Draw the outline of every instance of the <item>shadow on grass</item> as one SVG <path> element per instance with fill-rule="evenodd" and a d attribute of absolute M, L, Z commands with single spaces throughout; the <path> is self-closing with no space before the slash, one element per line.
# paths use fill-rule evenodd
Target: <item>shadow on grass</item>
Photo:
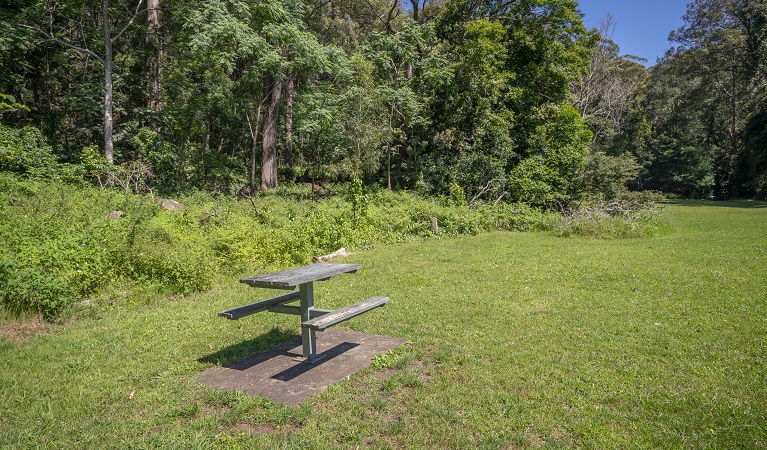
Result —
<path fill-rule="evenodd" d="M 690 200 L 677 199 L 668 201 L 668 204 L 696 207 L 724 207 L 733 208 L 754 209 L 767 208 L 767 202 L 754 200 Z"/>
<path fill-rule="evenodd" d="M 292 338 L 300 337 L 298 334 L 285 332 L 275 327 L 268 332 L 256 338 L 240 342 L 222 349 L 216 352 L 198 359 L 197 361 L 201 363 L 210 363 L 219 366 L 223 366 L 232 362 L 237 361 L 267 349 L 275 347 Z"/>

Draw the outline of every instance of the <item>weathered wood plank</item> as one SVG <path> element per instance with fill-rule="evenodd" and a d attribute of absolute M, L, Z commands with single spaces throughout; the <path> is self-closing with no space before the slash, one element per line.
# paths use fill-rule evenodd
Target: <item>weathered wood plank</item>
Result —
<path fill-rule="evenodd" d="M 316 331 L 321 331 L 327 328 L 366 312 L 377 307 L 383 306 L 390 300 L 389 297 L 376 296 L 337 310 L 331 312 L 323 315 L 317 318 L 302 322 L 302 327 L 310 328 Z"/>
<path fill-rule="evenodd" d="M 254 287 L 289 289 L 293 289 L 298 285 L 320 280 L 329 279 L 330 277 L 344 273 L 355 272 L 361 267 L 357 264 L 341 264 L 319 263 L 267 274 L 254 276 L 242 279 L 239 281 Z"/>
<path fill-rule="evenodd" d="M 219 311 L 218 316 L 226 317 L 231 320 L 235 320 L 245 316 L 264 311 L 275 305 L 286 303 L 298 300 L 300 295 L 300 291 L 295 291 L 274 298 L 220 312 Z"/>

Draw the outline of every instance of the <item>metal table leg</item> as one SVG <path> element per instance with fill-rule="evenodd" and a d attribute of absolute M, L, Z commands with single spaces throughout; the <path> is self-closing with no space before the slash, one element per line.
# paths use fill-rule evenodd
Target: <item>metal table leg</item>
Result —
<path fill-rule="evenodd" d="M 314 306 L 313 281 L 299 285 L 300 297 L 301 322 L 307 321 L 311 319 L 310 313 Z M 315 331 L 307 327 L 302 327 L 302 335 L 303 357 L 311 361 L 316 357 L 316 342 Z"/>

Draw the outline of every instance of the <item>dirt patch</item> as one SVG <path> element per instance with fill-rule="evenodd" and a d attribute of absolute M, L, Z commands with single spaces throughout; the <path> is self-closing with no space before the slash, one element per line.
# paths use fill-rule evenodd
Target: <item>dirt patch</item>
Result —
<path fill-rule="evenodd" d="M 37 335 L 48 332 L 53 325 L 44 321 L 40 316 L 33 316 L 19 319 L 2 319 L 0 322 L 0 337 L 6 337 L 12 341 L 19 342 L 25 341 Z"/>
<path fill-rule="evenodd" d="M 427 362 L 419 359 L 415 359 L 411 364 L 413 369 L 418 375 L 417 375 L 420 380 L 425 381 L 431 379 L 434 371 L 438 370 L 438 366 L 432 362 Z"/>
<path fill-rule="evenodd" d="M 379 370 L 375 372 L 370 377 L 377 381 L 383 381 L 397 372 L 397 370 L 393 368 L 384 368 L 386 369 Z"/>

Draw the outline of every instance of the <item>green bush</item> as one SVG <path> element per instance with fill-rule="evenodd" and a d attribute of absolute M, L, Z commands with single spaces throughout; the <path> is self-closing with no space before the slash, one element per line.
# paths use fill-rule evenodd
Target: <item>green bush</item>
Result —
<path fill-rule="evenodd" d="M 449 197 L 452 203 L 457 206 L 463 206 L 466 202 L 466 196 L 464 190 L 460 185 L 456 183 L 452 183 L 449 188 Z"/>
<path fill-rule="evenodd" d="M 18 312 L 24 310 L 39 312 L 48 318 L 56 315 L 58 311 L 73 301 L 92 296 L 113 279 L 123 259 L 121 253 L 126 246 L 125 241 L 135 219 L 141 217 L 141 202 L 135 197 L 125 196 L 115 192 L 48 182 L 25 181 L 7 173 L 0 175 L 0 256 L 4 266 L 4 282 L 7 286 L 3 291 L 1 304 L 10 310 Z M 114 209 L 126 210 L 121 220 L 109 220 L 107 214 Z"/>
<path fill-rule="evenodd" d="M 206 237 L 198 226 L 189 223 L 189 218 L 182 214 L 177 214 L 159 214 L 148 221 L 139 225 L 135 231 L 120 268 L 123 273 L 135 280 L 158 283 L 171 292 L 184 294 L 196 291 L 204 291 L 212 285 L 217 268 L 212 249 L 208 246 Z"/>
<path fill-rule="evenodd" d="M 22 179 L 15 175 L 0 173 L 0 248 L 3 290 L 0 302 L 8 311 L 36 311 L 51 320 L 72 302 L 98 295 L 113 283 L 151 287 L 182 294 L 209 289 L 218 277 L 273 270 L 309 263 L 313 257 L 329 253 L 343 247 L 352 250 L 383 243 L 473 234 L 491 230 L 537 230 L 551 228 L 553 214 L 541 212 L 526 205 L 492 204 L 457 205 L 449 198 L 428 198 L 404 192 L 381 191 L 364 193 L 359 182 L 338 190 L 347 194 L 310 201 L 308 187 L 289 186 L 244 199 L 193 191 L 176 199 L 184 205 L 184 212 L 162 212 L 152 197 L 114 190 Z M 111 211 L 122 211 L 120 218 L 107 218 Z"/>
<path fill-rule="evenodd" d="M 30 126 L 18 129 L 0 124 L 0 171 L 12 172 L 40 178 L 52 178 L 56 173 L 58 163 L 52 148 L 37 128 Z"/>
<path fill-rule="evenodd" d="M 600 195 L 609 200 L 617 198 L 628 192 L 627 183 L 637 179 L 642 168 L 635 157 L 628 153 L 617 156 L 609 156 L 602 152 L 597 152 L 592 154 L 587 158 L 583 175 L 584 185 L 584 191 L 593 195 Z"/>
<path fill-rule="evenodd" d="M 38 313 L 48 320 L 55 319 L 61 310 L 76 298 L 74 291 L 65 279 L 40 267 L 19 267 L 15 262 L 7 260 L 0 260 L 0 283 L 4 287 L 0 292 L 0 304 L 12 313 L 33 312 Z"/>

